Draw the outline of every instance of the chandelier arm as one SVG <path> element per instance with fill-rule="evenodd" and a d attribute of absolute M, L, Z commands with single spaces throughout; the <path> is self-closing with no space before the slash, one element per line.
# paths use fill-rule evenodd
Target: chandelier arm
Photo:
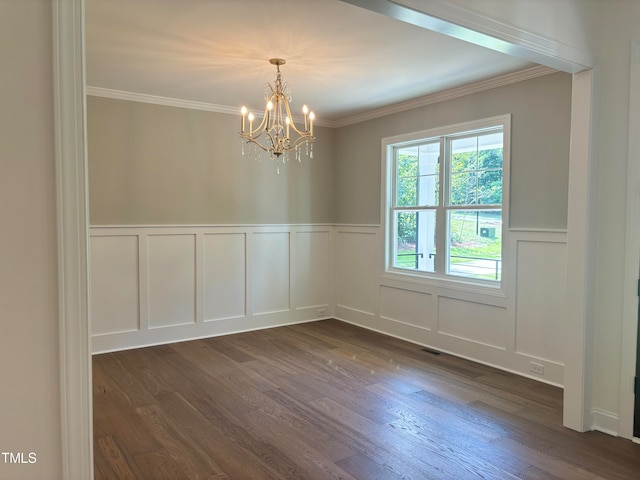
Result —
<path fill-rule="evenodd" d="M 257 140 L 267 131 L 266 126 L 266 114 L 262 119 L 261 123 L 256 128 L 251 130 L 247 132 L 241 132 L 240 137 L 250 142 L 260 146 L 263 150 L 267 151 L 267 149 L 260 144 Z"/>
<path fill-rule="evenodd" d="M 290 120 L 290 128 L 294 131 L 300 136 L 308 137 L 309 136 L 309 132 L 305 130 L 300 130 L 295 124 L 293 117 L 290 110 L 290 106 L 288 101 L 285 101 L 285 106 L 287 114 Z"/>
<path fill-rule="evenodd" d="M 250 138 L 246 138 L 247 142 L 247 144 L 251 143 L 257 146 L 264 151 L 267 152 L 269 151 L 268 148 L 267 148 L 260 143 L 255 140 L 256 139 Z"/>
<path fill-rule="evenodd" d="M 243 138 L 247 140 L 251 140 L 254 141 L 258 139 L 263 135 L 265 131 L 264 130 L 262 131 L 256 135 L 251 135 L 248 133 L 240 134 L 241 138 Z"/>
<path fill-rule="evenodd" d="M 296 132 L 300 137 L 305 137 L 310 138 L 310 133 L 307 131 L 302 131 L 297 128 L 292 119 L 290 125 L 290 126 L 292 130 Z"/>
<path fill-rule="evenodd" d="M 299 137 L 291 144 L 291 148 L 294 148 L 304 144 L 307 142 L 313 142 L 315 139 L 315 137 Z"/>
<path fill-rule="evenodd" d="M 268 111 L 265 107 L 265 112 L 259 125 L 254 129 L 249 131 L 248 134 L 250 136 L 256 138 L 260 136 L 264 130 L 266 130 L 267 125 L 266 124 L 268 120 L 268 115 L 267 113 Z"/>

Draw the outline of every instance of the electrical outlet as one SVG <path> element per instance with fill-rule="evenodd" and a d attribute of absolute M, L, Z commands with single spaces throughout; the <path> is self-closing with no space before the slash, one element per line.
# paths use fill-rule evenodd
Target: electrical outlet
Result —
<path fill-rule="evenodd" d="M 544 365 L 534 362 L 530 362 L 530 372 L 539 375 L 544 375 Z"/>
<path fill-rule="evenodd" d="M 320 316 L 324 316 L 326 311 L 325 308 L 318 308 L 317 311 L 317 315 Z"/>

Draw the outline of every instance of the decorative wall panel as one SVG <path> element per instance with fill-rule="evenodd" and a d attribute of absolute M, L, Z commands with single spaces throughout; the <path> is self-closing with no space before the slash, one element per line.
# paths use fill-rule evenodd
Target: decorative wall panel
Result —
<path fill-rule="evenodd" d="M 246 237 L 244 233 L 225 233 L 221 234 L 204 234 L 203 258 L 204 321 L 216 320 L 226 318 L 242 317 L 245 313 L 246 283 L 246 266 L 245 261 Z"/>
<path fill-rule="evenodd" d="M 438 304 L 439 318 L 439 332 L 448 335 L 476 343 L 498 348 L 505 349 L 507 342 L 507 312 L 505 308 L 441 296 Z"/>
<path fill-rule="evenodd" d="M 435 312 L 433 302 L 433 295 L 409 290 L 381 286 L 380 291 L 380 317 L 383 319 L 402 323 L 429 330 L 433 329 Z"/>
<path fill-rule="evenodd" d="M 253 299 L 252 305 L 254 314 L 260 314 L 287 311 L 290 307 L 290 268 L 290 232 L 260 232 L 252 235 L 252 248 L 251 263 Z"/>
<path fill-rule="evenodd" d="M 295 236 L 295 264 L 293 282 L 294 297 L 297 308 L 327 307 L 330 302 L 330 294 L 329 290 L 331 270 L 331 263 L 325 260 L 330 257 L 330 231 L 296 231 Z"/>
<path fill-rule="evenodd" d="M 176 234 L 174 235 L 151 235 L 147 236 L 148 248 L 148 322 L 149 328 L 155 328 L 195 323 L 195 235 L 189 234 Z"/>
<path fill-rule="evenodd" d="M 376 281 L 377 272 L 376 237 L 375 232 L 364 230 L 351 230 L 339 228 L 336 234 L 336 293 L 337 305 L 369 315 L 375 315 L 376 299 Z"/>
<path fill-rule="evenodd" d="M 138 237 L 133 235 L 124 236 L 107 236 L 94 238 L 91 244 L 90 283 L 90 288 L 93 293 L 91 300 L 91 330 L 93 335 L 100 335 L 108 333 L 133 331 L 138 330 L 140 325 L 139 294 L 139 272 Z"/>
<path fill-rule="evenodd" d="M 564 333 L 563 324 L 566 317 L 565 307 L 566 295 L 566 245 L 562 243 L 554 243 L 534 241 L 518 241 L 517 246 L 517 261 L 518 265 L 517 278 L 516 317 L 516 352 L 559 363 L 564 363 L 563 346 Z"/>

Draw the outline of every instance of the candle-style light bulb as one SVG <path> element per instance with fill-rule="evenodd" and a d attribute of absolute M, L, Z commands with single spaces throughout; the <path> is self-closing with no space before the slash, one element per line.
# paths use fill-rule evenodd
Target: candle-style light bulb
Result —
<path fill-rule="evenodd" d="M 288 115 L 285 120 L 286 126 L 286 135 L 288 139 L 290 135 L 290 125 L 291 121 Z"/>
<path fill-rule="evenodd" d="M 252 125 L 254 118 L 254 116 L 252 112 L 251 111 L 248 115 L 249 123 L 249 133 L 251 133 L 253 129 L 252 130 Z"/>
<path fill-rule="evenodd" d="M 315 114 L 312 112 L 309 113 L 310 127 L 310 135 L 313 136 L 313 121 L 315 118 Z"/>
<path fill-rule="evenodd" d="M 244 106 L 242 106 L 241 111 L 242 118 L 241 121 L 241 132 L 244 133 L 245 129 L 245 119 L 247 112 L 247 108 Z"/>
<path fill-rule="evenodd" d="M 274 107 L 273 103 L 270 99 L 267 103 L 266 108 L 267 110 L 265 116 L 265 122 L 266 128 L 269 129 L 271 125 L 271 123 L 270 119 L 271 113 Z"/>

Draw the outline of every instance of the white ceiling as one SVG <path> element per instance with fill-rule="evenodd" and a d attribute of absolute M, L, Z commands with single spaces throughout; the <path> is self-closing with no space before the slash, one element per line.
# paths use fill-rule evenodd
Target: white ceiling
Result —
<path fill-rule="evenodd" d="M 298 110 L 304 102 L 314 110 L 319 121 L 335 122 L 353 115 L 531 67 L 531 63 L 449 37 L 337 0 L 86 0 L 86 65 L 87 85 L 91 87 L 206 103 L 239 109 L 242 104 L 257 110 L 263 108 L 263 86 L 275 79 L 275 68 L 267 61 L 274 57 L 286 58 L 287 62 L 281 69 L 284 80 L 290 84 L 293 96 L 292 108 Z"/>

